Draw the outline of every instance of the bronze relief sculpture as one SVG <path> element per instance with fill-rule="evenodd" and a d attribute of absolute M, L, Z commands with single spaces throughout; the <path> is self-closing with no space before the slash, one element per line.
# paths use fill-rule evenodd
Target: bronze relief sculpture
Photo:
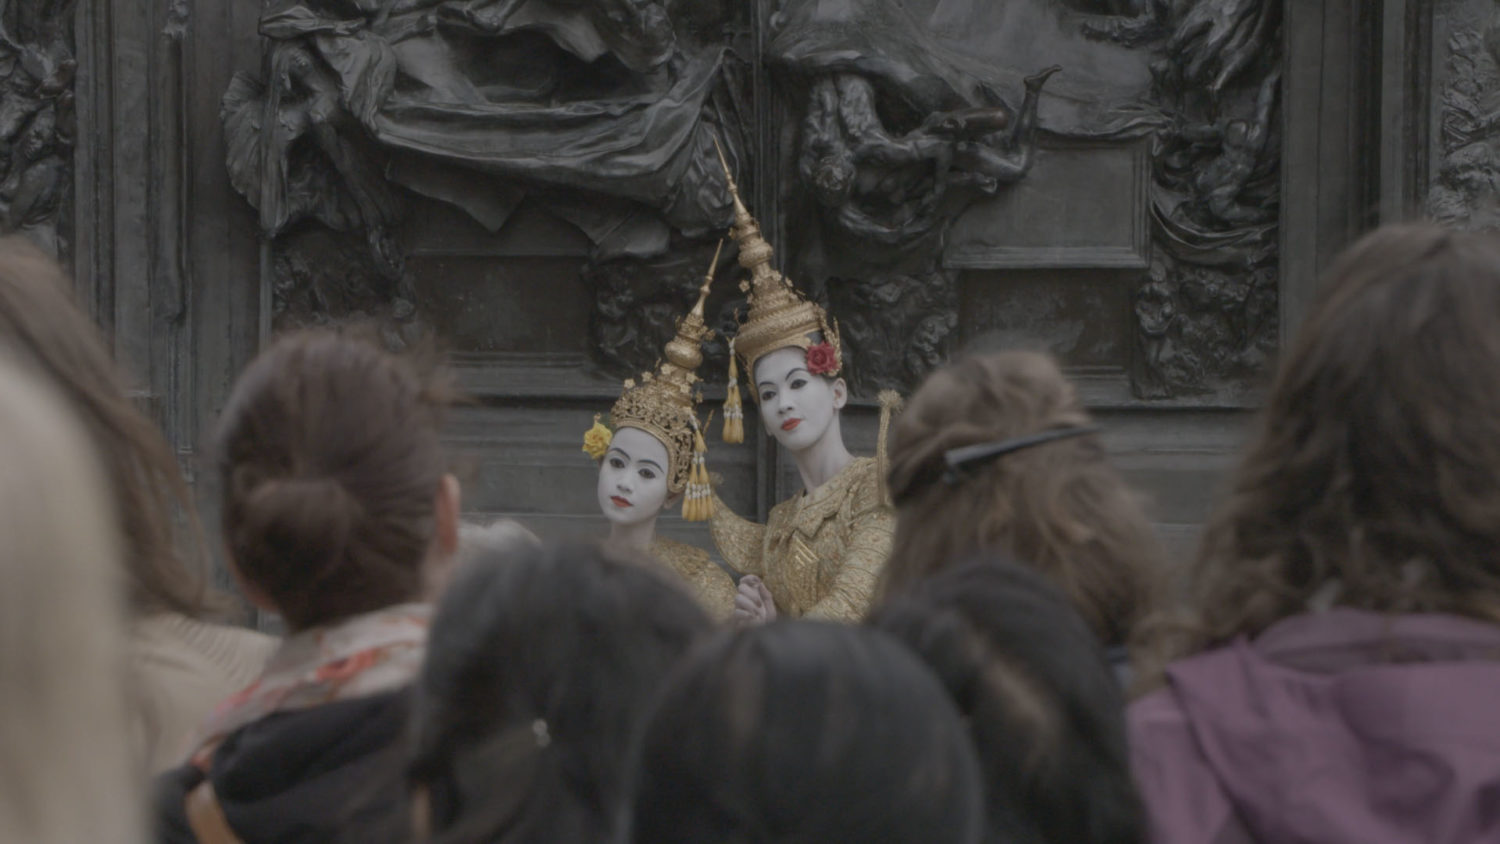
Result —
<path fill-rule="evenodd" d="M 632 319 L 642 306 L 670 314 L 690 303 L 694 282 L 678 264 L 712 248 L 711 236 L 731 218 L 711 140 L 722 137 L 730 163 L 749 175 L 787 265 L 811 298 L 844 314 L 846 375 L 856 395 L 909 387 L 954 350 L 967 268 L 948 259 L 945 237 L 968 208 L 1014 193 L 1039 209 L 1086 205 L 1094 196 L 1035 168 L 1052 151 L 1148 145 L 1147 200 L 1117 210 L 1150 230 L 1132 286 L 1173 301 L 1167 325 L 1140 323 L 1122 366 L 1136 397 L 1152 400 L 1242 392 L 1275 343 L 1281 4 L 1272 0 L 983 0 L 787 0 L 774 4 L 685 3 L 671 0 L 271 0 L 261 17 L 265 71 L 237 77 L 223 101 L 232 182 L 259 211 L 277 268 L 325 264 L 327 254 L 296 258 L 309 225 L 338 233 L 358 248 L 365 287 L 409 301 L 420 286 L 402 260 L 415 245 L 401 231 L 411 208 L 435 201 L 457 209 L 488 233 L 504 233 L 522 207 L 537 207 L 582 233 L 590 248 L 579 274 L 593 295 L 588 351 L 605 372 L 620 375 L 646 368 L 671 331 L 666 321 Z M 315 270 L 272 283 L 281 311 L 322 307 L 296 291 Z M 706 316 L 719 325 L 743 302 L 730 300 Z M 1453 155 L 1450 183 L 1475 170 Z M 885 352 L 916 337 L 911 355 Z M 723 360 L 724 346 L 709 345 L 710 360 Z"/>

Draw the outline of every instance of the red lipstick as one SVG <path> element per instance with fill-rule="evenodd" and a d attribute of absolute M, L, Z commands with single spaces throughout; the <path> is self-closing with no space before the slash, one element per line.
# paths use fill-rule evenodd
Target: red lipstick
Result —
<path fill-rule="evenodd" d="M 631 506 L 631 501 L 620 496 L 612 496 L 611 501 L 618 507 L 622 508 Z"/>
<path fill-rule="evenodd" d="M 781 426 L 782 431 L 793 431 L 803 420 L 796 418 L 786 420 Z"/>

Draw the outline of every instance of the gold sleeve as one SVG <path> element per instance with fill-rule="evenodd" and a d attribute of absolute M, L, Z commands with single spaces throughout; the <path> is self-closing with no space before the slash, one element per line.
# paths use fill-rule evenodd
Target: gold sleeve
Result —
<path fill-rule="evenodd" d="M 871 505 L 861 510 L 853 517 L 844 554 L 838 565 L 838 572 L 828 594 L 805 613 L 803 617 L 854 623 L 861 621 L 868 612 L 880 577 L 891 549 L 895 525 L 895 516 L 891 509 L 880 503 L 877 494 Z"/>
<path fill-rule="evenodd" d="M 652 553 L 686 583 L 700 603 L 715 621 L 727 623 L 733 616 L 736 587 L 729 574 L 713 562 L 708 552 L 700 548 L 658 537 L 651 546 Z"/>
<path fill-rule="evenodd" d="M 745 519 L 734 513 L 715 492 L 714 499 L 714 511 L 710 521 L 710 534 L 725 563 L 741 574 L 752 574 L 763 577 L 766 573 L 763 561 L 766 526 Z"/>

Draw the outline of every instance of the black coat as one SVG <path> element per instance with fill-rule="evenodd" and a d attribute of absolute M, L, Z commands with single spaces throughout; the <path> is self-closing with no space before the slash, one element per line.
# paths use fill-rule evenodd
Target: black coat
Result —
<path fill-rule="evenodd" d="M 231 829 L 246 844 L 296 844 L 333 841 L 341 829 L 372 823 L 371 815 L 388 811 L 405 798 L 402 785 L 402 742 L 410 709 L 409 690 L 332 703 L 269 716 L 231 733 L 214 753 L 211 769 L 212 786 Z M 163 844 L 197 844 L 187 821 L 184 802 L 187 794 L 201 783 L 204 775 L 190 764 L 158 775 L 154 791 L 157 840 Z"/>

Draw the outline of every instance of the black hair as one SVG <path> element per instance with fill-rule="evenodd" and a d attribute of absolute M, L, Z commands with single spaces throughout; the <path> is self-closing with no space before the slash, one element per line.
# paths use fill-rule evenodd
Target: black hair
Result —
<path fill-rule="evenodd" d="M 966 719 L 985 777 L 989 842 L 1091 842 L 1095 844 L 1134 844 L 1145 840 L 1143 810 L 1130 773 L 1122 690 L 1092 631 L 1064 596 L 1039 574 L 998 557 L 980 555 L 923 580 L 873 612 L 867 623 L 902 640 L 933 669 Z"/>
<path fill-rule="evenodd" d="M 810 621 L 789 621 L 740 632 L 725 632 L 697 651 L 674 674 L 643 730 L 631 796 L 630 840 L 646 844 L 714 842 L 718 844 L 961 844 L 979 841 L 983 819 L 977 760 L 957 713 L 931 672 L 895 640 L 874 630 Z"/>
<path fill-rule="evenodd" d="M 552 545 L 481 554 L 457 572 L 440 605 L 431 629 L 427 659 L 417 686 L 410 779 L 414 789 L 426 792 L 432 842 L 603 842 L 611 839 L 621 806 L 622 781 L 633 731 L 671 667 L 713 624 L 690 596 L 647 562 L 592 545 Z"/>

